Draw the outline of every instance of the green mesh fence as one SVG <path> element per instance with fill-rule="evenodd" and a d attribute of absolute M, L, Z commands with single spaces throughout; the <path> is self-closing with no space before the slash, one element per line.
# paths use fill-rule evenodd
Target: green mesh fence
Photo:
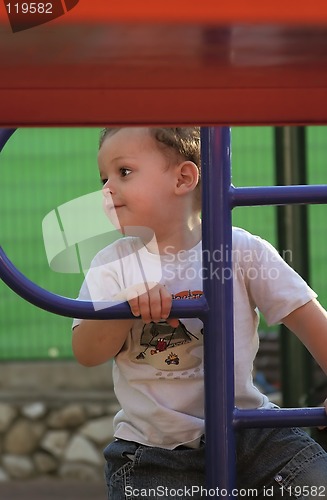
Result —
<path fill-rule="evenodd" d="M 42 222 L 45 216 L 57 207 L 71 200 L 101 188 L 97 168 L 97 147 L 99 130 L 95 129 L 21 129 L 17 130 L 8 142 L 0 156 L 1 180 L 0 212 L 1 216 L 0 232 L 1 244 L 9 257 L 20 271 L 39 285 L 53 292 L 70 297 L 76 297 L 84 274 L 56 273 L 49 266 L 43 241 Z M 72 356 L 71 349 L 71 320 L 41 310 L 24 301 L 0 282 L 0 355 L 2 359 L 45 359 L 51 357 L 67 358 Z"/>
<path fill-rule="evenodd" d="M 96 160 L 99 129 L 91 128 L 48 128 L 44 129 L 20 129 L 11 137 L 0 156 L 1 179 L 0 212 L 0 242 L 9 257 L 20 271 L 39 285 L 53 292 L 69 297 L 76 297 L 84 276 L 82 272 L 57 272 L 49 266 L 43 239 L 42 222 L 47 215 L 58 207 L 82 196 L 99 190 L 100 186 Z M 71 320 L 38 309 L 16 295 L 0 281 L 0 359 L 5 360 L 61 358 L 71 358 Z M 269 127 L 235 127 L 232 132 L 232 145 L 233 181 L 236 186 L 267 185 L 274 184 L 274 156 L 273 129 Z M 318 293 L 322 303 L 326 306 L 327 290 L 325 275 L 325 245 L 324 220 L 326 206 L 310 206 L 311 284 Z M 233 223 L 261 236 L 276 244 L 275 209 L 271 207 L 236 208 L 233 212 Z M 323 127 L 308 128 L 308 175 L 310 183 L 326 183 L 325 154 L 326 150 L 327 128 Z"/>

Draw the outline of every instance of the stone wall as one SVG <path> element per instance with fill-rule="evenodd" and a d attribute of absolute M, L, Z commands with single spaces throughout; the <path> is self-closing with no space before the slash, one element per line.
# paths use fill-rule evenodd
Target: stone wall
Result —
<path fill-rule="evenodd" d="M 113 428 L 112 420 L 119 407 L 113 392 L 111 369 L 111 363 L 93 368 L 86 368 L 79 365 L 74 361 L 53 361 L 39 362 L 0 362 L 0 481 L 19 480 L 41 476 L 48 476 L 89 481 L 103 481 L 104 460 L 102 450 L 112 439 Z M 256 365 L 257 369 L 265 373 L 269 383 L 279 382 L 278 351 L 275 338 L 262 340 L 263 348 L 259 354 Z M 281 403 L 277 398 L 276 403 Z"/>
<path fill-rule="evenodd" d="M 20 480 L 40 476 L 53 476 L 90 481 L 103 481 L 103 471 L 104 461 L 102 450 L 112 439 L 113 430 L 112 419 L 119 407 L 113 393 L 111 374 L 111 366 L 105 365 L 95 368 L 82 368 L 74 362 L 37 362 L 35 363 L 4 363 L 0 365 L 0 481 Z"/>

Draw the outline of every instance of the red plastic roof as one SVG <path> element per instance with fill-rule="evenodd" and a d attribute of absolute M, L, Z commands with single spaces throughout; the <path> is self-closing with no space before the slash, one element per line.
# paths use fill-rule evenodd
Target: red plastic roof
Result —
<path fill-rule="evenodd" d="M 299 124 L 327 122 L 327 2 L 323 0 L 314 2 L 277 0 L 273 2 L 230 0 L 223 6 L 216 0 L 204 0 L 200 2 L 168 0 L 164 2 L 141 0 L 81 0 L 76 6 L 57 19 L 33 28 L 13 33 L 2 3 L 0 11 L 0 126 L 43 125 L 96 125 L 124 123 L 157 124 L 193 123 L 202 124 Z"/>

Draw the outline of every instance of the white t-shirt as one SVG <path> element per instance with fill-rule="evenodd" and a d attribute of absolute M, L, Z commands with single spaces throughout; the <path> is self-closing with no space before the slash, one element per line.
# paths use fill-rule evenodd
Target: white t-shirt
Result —
<path fill-rule="evenodd" d="M 115 437 L 147 445 L 172 449 L 182 444 L 196 447 L 204 430 L 203 343 L 203 323 L 198 319 L 180 319 L 180 326 L 175 329 L 163 321 L 157 324 L 144 325 L 141 320 L 136 320 L 123 347 L 114 359 L 113 374 L 115 392 L 122 409 L 116 415 L 114 421 L 114 433 Z M 253 362 L 258 349 L 259 341 L 257 330 L 259 319 L 258 309 L 262 312 L 269 325 L 278 323 L 294 310 L 313 299 L 316 295 L 296 272 L 288 266 L 278 253 L 269 243 L 241 229 L 233 228 L 233 247 L 232 251 L 233 271 L 235 357 L 235 406 L 242 408 L 271 408 L 270 400 L 253 385 L 252 376 Z M 219 249 L 210 257 L 208 269 L 202 268 L 202 249 L 201 242 L 190 250 L 163 256 L 150 253 L 137 238 L 127 237 L 119 240 L 97 254 L 82 286 L 79 298 L 83 300 L 106 301 L 124 300 L 124 290 L 140 283 L 162 282 L 175 300 L 182 298 L 195 299 L 202 295 L 202 279 L 220 279 L 215 270 L 217 263 L 223 258 Z M 81 321 L 74 320 L 74 327 Z"/>

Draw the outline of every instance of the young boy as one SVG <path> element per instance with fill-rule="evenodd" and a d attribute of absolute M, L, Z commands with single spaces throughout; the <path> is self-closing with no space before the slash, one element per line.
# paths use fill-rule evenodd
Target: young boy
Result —
<path fill-rule="evenodd" d="M 200 129 L 194 128 L 135 128 L 105 129 L 101 134 L 98 161 L 105 199 L 105 209 L 110 219 L 125 237 L 102 250 L 95 258 L 80 292 L 81 300 L 128 301 L 135 319 L 121 320 L 74 320 L 73 351 L 78 361 L 85 366 L 95 366 L 114 357 L 114 386 L 121 408 L 114 420 L 115 440 L 105 450 L 108 497 L 112 500 L 142 497 L 153 498 L 190 498 L 202 498 L 201 487 L 205 487 L 203 373 L 202 345 L 203 325 L 199 319 L 169 319 L 172 301 L 182 298 L 194 299 L 202 295 L 202 281 L 206 278 L 202 265 L 200 202 Z M 327 374 L 327 314 L 316 300 L 316 295 L 268 243 L 240 229 L 233 228 L 233 260 L 235 343 L 235 405 L 240 408 L 274 408 L 267 398 L 252 384 L 252 366 L 258 347 L 258 309 L 262 311 L 269 324 L 283 322 L 302 340 Z M 327 494 L 327 454 L 301 429 L 245 429 L 237 432 L 237 467 L 239 488 L 255 490 L 257 498 L 263 498 L 268 488 L 273 488 L 275 498 L 309 498 Z"/>

